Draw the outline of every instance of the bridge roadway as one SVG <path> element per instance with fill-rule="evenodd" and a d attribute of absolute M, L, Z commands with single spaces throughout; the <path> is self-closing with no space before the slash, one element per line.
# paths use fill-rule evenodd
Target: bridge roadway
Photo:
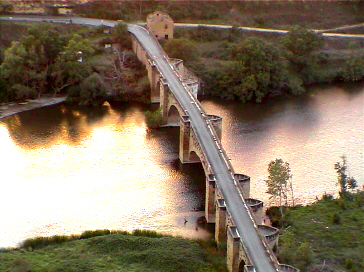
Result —
<path fill-rule="evenodd" d="M 135 25 L 129 25 L 129 30 L 139 41 L 148 52 L 150 56 L 168 83 L 169 87 L 190 118 L 191 126 L 195 133 L 201 147 L 207 158 L 206 158 L 211 167 L 216 178 L 216 182 L 224 197 L 227 208 L 233 219 L 243 243 L 247 251 L 248 256 L 257 272 L 262 272 L 279 271 L 275 266 L 274 262 L 264 245 L 259 235 L 255 224 L 252 220 L 248 208 L 239 192 L 232 174 L 229 170 L 217 144 L 212 135 L 203 114 L 194 102 L 194 98 L 185 89 L 183 85 L 168 61 L 168 57 L 163 54 L 164 52 L 157 41 L 142 27 Z"/>

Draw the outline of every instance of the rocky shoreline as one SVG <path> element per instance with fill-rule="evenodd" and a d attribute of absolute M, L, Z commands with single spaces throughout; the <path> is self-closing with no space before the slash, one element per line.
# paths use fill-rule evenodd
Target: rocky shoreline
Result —
<path fill-rule="evenodd" d="M 4 104 L 0 105 L 0 120 L 6 117 L 25 111 L 27 111 L 47 106 L 58 104 L 63 102 L 68 98 L 65 96 L 59 96 L 55 97 L 51 96 L 46 96 L 32 100 L 27 100 L 26 102 L 22 103 L 12 103 Z"/>

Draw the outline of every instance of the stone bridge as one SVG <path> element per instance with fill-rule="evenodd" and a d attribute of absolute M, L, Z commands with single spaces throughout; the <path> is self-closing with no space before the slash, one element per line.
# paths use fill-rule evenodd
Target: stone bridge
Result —
<path fill-rule="evenodd" d="M 160 103 L 163 120 L 163 126 L 180 126 L 179 157 L 182 163 L 202 163 L 206 178 L 205 216 L 208 223 L 215 223 L 215 238 L 218 244 L 227 245 L 227 266 L 230 271 L 262 272 L 275 271 L 300 271 L 292 266 L 280 264 L 276 258 L 274 252 L 277 248 L 279 231 L 278 229 L 262 224 L 263 212 L 263 203 L 250 197 L 250 178 L 243 174 L 235 173 L 230 161 L 221 144 L 222 130 L 222 117 L 205 113 L 197 98 L 199 87 L 199 80 L 183 64 L 183 60 L 169 59 L 153 35 L 142 37 L 147 30 L 141 30 L 136 26 L 128 27 L 132 35 L 133 49 L 139 59 L 146 67 L 151 88 L 151 103 Z M 249 222 L 245 222 L 254 226 L 254 231 L 246 237 L 254 236 L 257 240 L 259 245 L 263 250 L 260 259 L 255 256 L 255 249 L 248 244 L 240 234 L 246 226 L 237 226 L 238 219 L 232 213 L 233 208 L 229 206 L 229 195 L 223 192 L 223 183 L 217 179 L 217 171 L 213 169 L 211 159 L 202 145 L 202 141 L 198 131 L 192 123 L 194 116 L 202 117 L 213 141 L 213 145 L 223 162 L 223 168 L 226 168 L 232 178 L 235 185 L 234 195 L 238 194 L 247 212 Z M 158 51 L 152 52 L 142 39 L 153 39 Z M 182 103 L 179 97 L 181 90 L 187 94 L 187 101 L 191 104 Z M 174 78 L 178 79 L 178 84 L 184 88 L 172 88 Z M 174 77 L 166 77 L 167 70 L 173 70 Z M 261 261 L 269 264 L 262 268 L 258 269 Z M 161 61 L 165 62 L 166 69 L 157 64 Z M 192 108 L 194 113 L 189 113 Z"/>

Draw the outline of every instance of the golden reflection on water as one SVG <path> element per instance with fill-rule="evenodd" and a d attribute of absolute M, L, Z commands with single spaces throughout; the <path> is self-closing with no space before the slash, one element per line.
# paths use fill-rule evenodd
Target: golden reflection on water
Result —
<path fill-rule="evenodd" d="M 40 135 L 36 121 L 32 121 L 34 126 L 21 126 L 17 116 L 9 117 L 0 127 L 0 148 L 3 155 L 1 160 L 2 176 L 2 189 L 0 193 L 0 247 L 16 246 L 19 242 L 29 237 L 62 234 L 75 234 L 90 229 L 113 229 L 132 230 L 136 228 L 152 229 L 167 233 L 193 237 L 206 237 L 211 235 L 203 229 L 196 229 L 195 222 L 203 213 L 194 211 L 198 209 L 203 199 L 197 198 L 187 185 L 189 177 L 178 171 L 165 162 L 166 153 L 168 162 L 176 160 L 177 150 L 162 150 L 161 146 L 166 144 L 157 137 L 148 136 L 143 114 L 139 108 L 131 108 L 124 114 L 118 114 L 110 108 L 107 114 L 93 119 L 79 112 L 71 114 L 77 120 L 66 118 L 58 122 L 58 126 L 44 124 Z M 82 136 L 72 137 L 73 126 L 77 128 L 76 134 L 80 132 Z M 190 224 L 184 225 L 184 218 L 188 218 Z M 24 135 L 29 139 L 18 139 Z M 66 110 L 61 108 L 62 115 Z M 35 137 L 42 138 L 31 141 Z"/>

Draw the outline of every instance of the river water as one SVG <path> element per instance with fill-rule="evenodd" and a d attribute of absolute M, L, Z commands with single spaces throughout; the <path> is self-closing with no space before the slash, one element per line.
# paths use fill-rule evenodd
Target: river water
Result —
<path fill-rule="evenodd" d="M 156 230 L 160 232 L 192 238 L 206 238 L 213 235 L 195 221 L 203 215 L 205 180 L 202 168 L 199 164 L 181 165 L 178 159 L 179 128 L 165 128 L 148 132 L 143 112 L 148 108 L 138 105 L 103 106 L 100 110 L 68 105 L 57 105 L 18 114 L 0 121 L 1 179 L 0 202 L 0 247 L 14 247 L 26 238 L 61 234 L 70 235 L 93 229 L 113 229 L 132 230 L 137 228 Z M 334 163 L 340 160 L 340 156 L 346 155 L 351 176 L 355 177 L 361 187 L 364 182 L 363 164 L 364 158 L 364 83 L 313 87 L 307 96 L 292 98 L 278 98 L 259 104 L 247 104 L 205 99 L 202 103 L 206 111 L 223 117 L 223 144 L 237 173 L 248 174 L 251 178 L 251 196 L 265 201 L 266 206 L 274 204 L 266 193 L 265 181 L 268 163 L 278 157 L 289 162 L 292 170 L 296 203 L 302 204 L 311 203 L 325 192 L 335 194 L 337 190 Z"/>

